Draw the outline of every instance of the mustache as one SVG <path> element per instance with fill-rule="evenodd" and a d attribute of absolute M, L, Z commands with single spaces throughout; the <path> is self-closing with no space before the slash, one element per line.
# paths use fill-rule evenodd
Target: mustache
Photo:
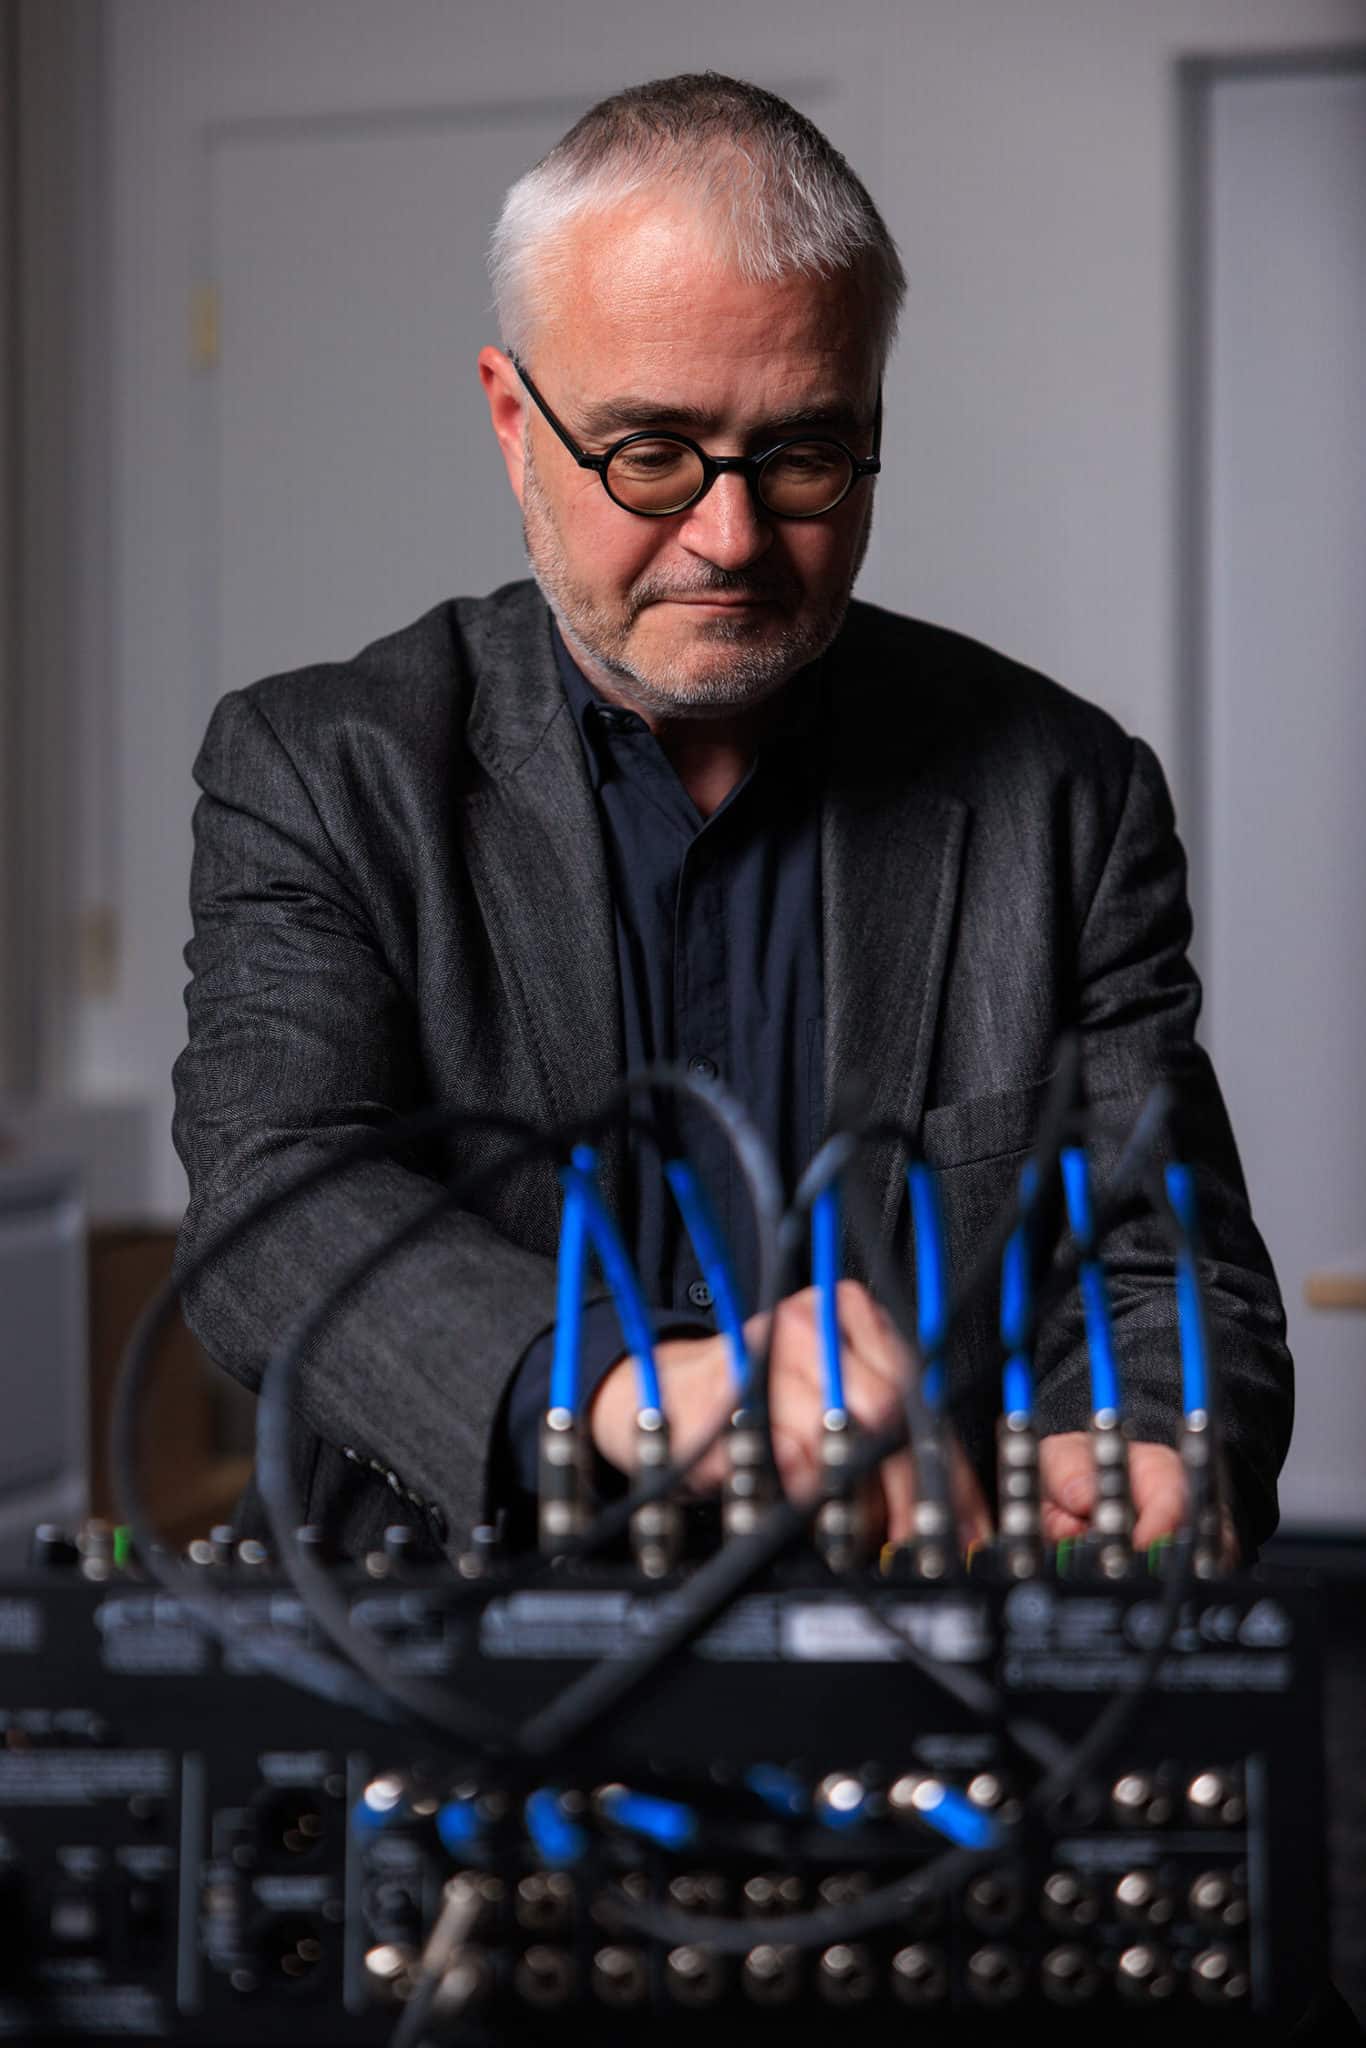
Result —
<path fill-rule="evenodd" d="M 793 596 L 790 581 L 755 576 L 752 572 L 715 569 L 683 581 L 646 574 L 631 587 L 632 611 L 637 611 L 652 603 L 674 599 L 714 596 L 742 597 L 754 601 L 778 601 Z"/>

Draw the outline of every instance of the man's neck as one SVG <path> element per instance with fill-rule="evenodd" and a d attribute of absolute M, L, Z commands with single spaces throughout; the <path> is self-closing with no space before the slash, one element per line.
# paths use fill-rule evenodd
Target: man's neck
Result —
<path fill-rule="evenodd" d="M 715 813 L 746 774 L 763 739 L 781 718 L 786 699 L 787 684 L 757 706 L 708 718 L 682 717 L 674 719 L 636 702 L 613 676 L 575 647 L 574 658 L 596 692 L 609 703 L 631 711 L 641 718 L 659 743 L 700 815 L 705 819 Z"/>
<path fill-rule="evenodd" d="M 690 722 L 678 725 L 670 732 L 653 729 L 683 787 L 701 817 L 707 819 L 717 811 L 748 772 L 757 746 L 757 739 L 746 744 L 736 740 L 705 737 L 693 731 Z"/>

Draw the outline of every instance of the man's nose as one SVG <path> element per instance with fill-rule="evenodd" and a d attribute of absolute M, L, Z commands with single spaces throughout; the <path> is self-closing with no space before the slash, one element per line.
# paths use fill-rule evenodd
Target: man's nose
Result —
<path fill-rule="evenodd" d="M 678 536 L 687 549 L 721 569 L 737 570 L 760 558 L 772 544 L 773 534 L 771 522 L 758 504 L 745 476 L 733 473 L 720 475 L 705 496 L 693 507 Z"/>

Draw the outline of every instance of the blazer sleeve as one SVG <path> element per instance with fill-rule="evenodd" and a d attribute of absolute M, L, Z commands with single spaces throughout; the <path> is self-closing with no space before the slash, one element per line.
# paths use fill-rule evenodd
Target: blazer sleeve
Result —
<path fill-rule="evenodd" d="M 1131 740 L 1128 777 L 1116 826 L 1078 936 L 1076 1002 L 1088 1103 L 1102 1125 L 1092 1147 L 1099 1188 L 1119 1155 L 1122 1133 L 1157 1075 L 1171 1079 L 1178 1095 L 1177 1142 L 1195 1171 L 1203 1250 L 1201 1266 L 1220 1401 L 1219 1410 L 1233 1513 L 1246 1555 L 1268 1536 L 1277 1518 L 1276 1477 L 1288 1446 L 1293 1408 L 1293 1381 L 1282 1306 L 1268 1254 L 1252 1219 L 1241 1166 L 1215 1075 L 1194 1034 L 1202 990 L 1186 955 L 1191 931 L 1184 858 L 1162 769 L 1146 744 Z M 1170 1250 L 1155 1221 L 1136 1206 L 1104 1244 L 1129 1425 L 1140 1439 L 1175 1442 L 1180 1417 L 1180 1368 Z M 1089 1369 L 1076 1291 L 1039 1334 L 1039 1425 L 1046 1431 L 1082 1428 L 1090 1418 Z"/>
<path fill-rule="evenodd" d="M 187 1046 L 175 1068 L 175 1142 L 190 1182 L 190 1203 L 179 1240 L 177 1272 L 184 1274 L 227 1228 L 354 1139 L 422 1104 L 415 1020 L 347 874 L 285 749 L 251 695 L 235 694 L 219 704 L 194 771 L 203 793 L 195 811 Z M 427 1224 L 359 1288 L 302 1359 L 296 1409 L 319 1436 L 366 1464 L 391 1472 L 452 1540 L 485 1510 L 491 1429 L 508 1381 L 529 1345 L 554 1317 L 554 1261 L 511 1244 L 480 1216 L 451 1210 Z M 255 1391 L 272 1352 L 296 1321 L 368 1252 L 416 1220 L 439 1193 L 437 1181 L 410 1165 L 381 1160 L 350 1166 L 276 1212 L 211 1262 L 187 1290 L 184 1314 L 212 1358 Z"/>

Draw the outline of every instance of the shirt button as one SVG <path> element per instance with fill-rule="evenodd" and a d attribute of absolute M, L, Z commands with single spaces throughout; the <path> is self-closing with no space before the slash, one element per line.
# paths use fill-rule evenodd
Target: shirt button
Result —
<path fill-rule="evenodd" d="M 705 1309 L 711 1307 L 714 1299 L 713 1290 L 705 1280 L 698 1279 L 689 1284 L 687 1291 L 688 1298 L 692 1305 L 700 1309 Z"/>
<path fill-rule="evenodd" d="M 718 1069 L 714 1061 L 705 1056 L 693 1056 L 688 1063 L 688 1071 L 699 1078 L 706 1080 L 712 1080 L 716 1078 Z"/>

